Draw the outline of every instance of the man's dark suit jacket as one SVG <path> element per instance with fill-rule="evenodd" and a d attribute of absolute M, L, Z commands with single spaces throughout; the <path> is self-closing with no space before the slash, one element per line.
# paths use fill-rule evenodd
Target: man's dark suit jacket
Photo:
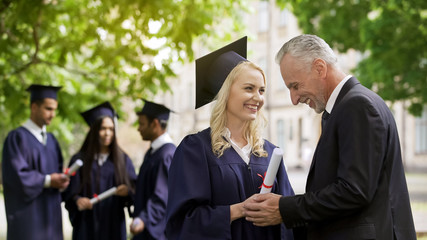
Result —
<path fill-rule="evenodd" d="M 289 197 L 281 197 L 279 205 L 280 212 L 286 227 L 291 228 L 305 226 L 308 239 L 348 240 L 353 239 L 382 239 L 386 240 L 399 239 L 405 240 L 416 239 L 408 192 L 401 156 L 399 138 L 393 115 L 385 103 L 378 95 L 361 85 L 353 76 L 345 84 L 341 90 L 320 137 L 312 162 L 307 181 L 306 194 Z"/>

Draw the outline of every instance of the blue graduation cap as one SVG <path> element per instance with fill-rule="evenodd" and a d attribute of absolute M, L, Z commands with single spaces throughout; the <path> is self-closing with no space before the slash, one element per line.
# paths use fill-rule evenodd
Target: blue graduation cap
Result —
<path fill-rule="evenodd" d="M 25 90 L 31 93 L 30 101 L 32 102 L 46 98 L 51 98 L 56 100 L 57 98 L 57 91 L 61 88 L 63 87 L 59 86 L 49 86 L 36 84 L 32 84 Z"/>
<path fill-rule="evenodd" d="M 94 107 L 93 108 L 81 113 L 82 116 L 88 125 L 91 126 L 96 120 L 100 118 L 109 117 L 113 119 L 114 120 L 117 115 L 114 109 L 111 104 L 107 101 L 105 102 L 100 104 Z"/>
<path fill-rule="evenodd" d="M 170 112 L 174 112 L 163 105 L 159 104 L 143 99 L 142 99 L 145 103 L 141 111 L 137 112 L 137 115 L 145 115 L 151 118 L 156 118 L 160 120 L 165 120 L 166 122 L 169 118 L 169 116 Z"/>
<path fill-rule="evenodd" d="M 247 38 L 246 36 L 234 42 L 196 60 L 196 109 L 212 101 L 219 91 L 223 83 L 233 68 L 243 61 L 247 61 L 246 57 L 247 55 Z"/>

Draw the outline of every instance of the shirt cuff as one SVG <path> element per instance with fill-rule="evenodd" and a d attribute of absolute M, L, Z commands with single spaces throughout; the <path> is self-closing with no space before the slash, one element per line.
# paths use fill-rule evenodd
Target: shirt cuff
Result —
<path fill-rule="evenodd" d="M 50 188 L 51 184 L 51 176 L 50 175 L 46 175 L 44 182 L 44 188 Z"/>

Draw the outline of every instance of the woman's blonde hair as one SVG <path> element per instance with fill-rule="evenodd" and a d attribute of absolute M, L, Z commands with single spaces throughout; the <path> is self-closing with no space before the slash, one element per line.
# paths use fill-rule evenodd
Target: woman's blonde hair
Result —
<path fill-rule="evenodd" d="M 217 100 L 213 108 L 210 120 L 212 149 L 213 153 L 218 157 L 222 156 L 225 150 L 232 146 L 224 138 L 227 120 L 226 109 L 231 87 L 237 77 L 248 68 L 252 68 L 258 70 L 262 75 L 264 80 L 264 84 L 266 84 L 266 78 L 263 70 L 255 64 L 249 61 L 245 61 L 240 63 L 230 72 L 214 100 Z M 252 154 L 259 157 L 265 157 L 269 154 L 263 149 L 264 141 L 262 137 L 262 131 L 266 125 L 267 121 L 263 113 L 262 108 L 257 112 L 257 116 L 255 120 L 246 122 L 244 128 L 244 136 L 248 143 L 250 143 L 252 147 Z"/>

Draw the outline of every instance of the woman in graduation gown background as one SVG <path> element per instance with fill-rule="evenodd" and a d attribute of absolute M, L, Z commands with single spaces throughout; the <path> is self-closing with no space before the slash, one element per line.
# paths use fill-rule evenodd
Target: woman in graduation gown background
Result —
<path fill-rule="evenodd" d="M 259 193 L 268 164 L 275 146 L 262 138 L 262 130 L 266 123 L 262 110 L 266 80 L 263 70 L 254 64 L 246 60 L 246 37 L 205 56 L 196 61 L 196 108 L 211 102 L 215 95 L 216 103 L 213 108 L 210 123 L 210 127 L 198 133 L 186 136 L 179 145 L 172 161 L 169 173 L 169 196 L 167 210 L 167 223 L 166 234 L 169 239 L 240 239 L 244 240 L 259 239 L 267 240 L 272 239 L 293 239 L 293 233 L 285 228 L 283 224 L 266 227 L 258 227 L 245 220 L 243 206 L 244 202 L 254 194 Z M 275 181 L 272 192 L 284 195 L 294 195 L 283 162 L 279 168 Z"/>
<path fill-rule="evenodd" d="M 78 170 L 76 175 L 71 177 L 70 182 L 70 186 L 64 194 L 66 201 L 65 206 L 69 213 L 69 217 L 73 227 L 72 240 L 124 240 L 127 238 L 124 208 L 131 205 L 134 191 L 134 186 L 136 178 L 134 167 L 130 159 L 118 145 L 115 132 L 115 112 L 109 102 L 105 102 L 83 113 L 82 116 L 89 125 L 90 129 L 82 146 L 79 152 L 73 156 L 70 162 L 70 166 L 78 159 L 83 160 L 83 166 Z M 105 199 L 95 204 L 90 204 L 90 199 L 106 191 L 113 187 L 117 187 L 116 193 L 111 197 Z"/>

